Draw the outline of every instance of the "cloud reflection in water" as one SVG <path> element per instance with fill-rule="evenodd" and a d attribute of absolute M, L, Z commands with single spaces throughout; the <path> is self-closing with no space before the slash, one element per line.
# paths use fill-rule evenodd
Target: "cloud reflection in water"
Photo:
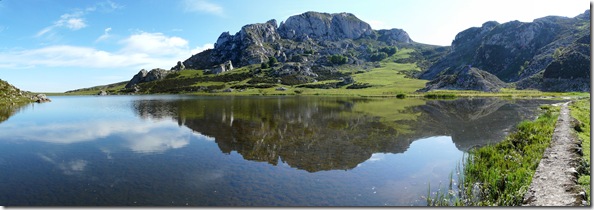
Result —
<path fill-rule="evenodd" d="M 193 136 L 208 141 L 212 141 L 215 139 L 193 131 L 170 120 L 165 120 L 117 121 L 111 121 L 103 119 L 101 120 L 86 122 L 78 122 L 38 124 L 28 122 L 24 123 L 0 127 L 0 139 L 11 139 L 14 141 L 35 141 L 58 144 L 70 144 L 110 139 L 122 139 L 120 146 L 134 152 L 141 153 L 161 153 L 170 149 L 177 149 L 182 148 L 189 144 L 190 138 Z M 101 150 L 108 153 L 112 150 L 102 146 Z"/>

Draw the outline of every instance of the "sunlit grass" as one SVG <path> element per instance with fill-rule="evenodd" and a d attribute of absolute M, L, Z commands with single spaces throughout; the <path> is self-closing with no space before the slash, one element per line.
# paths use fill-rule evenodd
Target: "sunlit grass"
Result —
<path fill-rule="evenodd" d="M 532 180 L 533 176 L 545 150 L 550 144 L 559 112 L 559 108 L 548 105 L 540 107 L 545 111 L 535 121 L 523 121 L 516 126 L 516 131 L 497 144 L 489 145 L 470 150 L 467 157 L 463 159 L 463 169 L 457 168 L 457 172 L 463 171 L 458 177 L 458 186 L 453 189 L 451 183 L 448 189 L 439 189 L 432 197 L 430 190 L 425 198 L 429 206 L 520 206 Z M 449 180 L 453 181 L 451 175 Z"/>
<path fill-rule="evenodd" d="M 578 100 L 571 104 L 570 109 L 571 116 L 578 120 L 581 124 L 577 128 L 577 134 L 580 139 L 582 143 L 583 159 L 582 165 L 583 169 L 579 170 L 580 174 L 579 175 L 578 182 L 586 191 L 588 197 L 587 201 L 589 205 L 591 199 L 590 167 L 591 163 L 590 152 L 591 145 L 590 128 L 590 116 L 591 112 L 590 107 L 591 99 L 586 99 L 584 100 Z"/>
<path fill-rule="evenodd" d="M 475 203 L 468 203 L 465 205 L 492 206 L 490 205 L 505 206 L 517 206 L 521 205 L 523 198 L 529 187 L 534 173 L 543 154 L 545 149 L 549 146 L 559 112 L 559 108 L 551 106 L 542 106 L 545 112 L 538 117 L 535 121 L 523 121 L 517 125 L 517 131 L 508 136 L 505 140 L 497 144 L 482 147 L 471 151 L 464 167 L 464 193 L 471 196 L 473 187 L 477 182 L 480 189 L 480 201 Z"/>

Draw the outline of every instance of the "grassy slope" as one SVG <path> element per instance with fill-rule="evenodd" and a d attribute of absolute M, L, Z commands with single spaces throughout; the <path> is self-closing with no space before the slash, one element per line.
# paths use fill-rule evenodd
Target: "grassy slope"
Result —
<path fill-rule="evenodd" d="M 30 97 L 29 93 L 24 92 L 6 82 L 7 81 L 0 80 L 0 123 L 6 120 L 11 116 L 21 107 L 29 103 L 33 102 Z"/>
<path fill-rule="evenodd" d="M 32 102 L 30 98 L 29 94 L 28 94 L 13 86 L 7 82 L 6 81 L 0 80 L 0 107 L 8 107 L 19 106 L 28 103 Z"/>
<path fill-rule="evenodd" d="M 416 64 L 412 63 L 401 64 L 392 62 L 395 58 L 407 58 L 414 49 L 402 49 L 392 56 L 380 62 L 378 67 L 362 73 L 352 74 L 357 83 L 367 83 L 373 87 L 362 89 L 346 89 L 346 85 L 340 88 L 328 89 L 299 88 L 287 85 L 277 84 L 273 87 L 267 88 L 248 88 L 244 91 L 222 92 L 211 93 L 205 92 L 185 92 L 191 94 L 206 95 L 297 95 L 296 91 L 304 95 L 332 95 L 355 96 L 392 96 L 398 93 L 411 93 L 418 89 L 422 88 L 427 81 L 417 79 L 405 78 L 406 73 L 411 71 L 416 72 L 420 71 Z M 96 94 L 101 90 L 106 90 L 112 93 L 117 93 L 122 89 L 125 84 L 115 83 L 118 85 L 110 85 L 87 88 L 74 92 L 66 93 L 66 95 L 91 95 Z M 166 79 L 174 81 L 177 80 L 215 77 L 215 75 L 204 75 L 203 71 L 191 70 L 183 70 L 178 73 Z M 191 87 L 223 85 L 227 88 L 236 85 L 246 85 L 250 78 L 246 79 L 226 82 L 206 81 L 200 81 L 194 82 Z M 254 69 L 254 66 L 247 66 L 223 73 L 217 76 L 224 76 L 237 75 L 248 72 Z M 355 72 L 359 70 L 355 68 L 340 70 L 345 73 L 349 71 Z M 275 89 L 282 86 L 289 90 L 283 91 L 278 91 Z M 325 80 L 317 83 L 339 82 L 335 80 Z"/>
<path fill-rule="evenodd" d="M 146 89 L 176 86 L 185 90 L 173 92 L 166 91 L 157 91 L 157 93 L 181 93 L 199 95 L 314 95 L 337 96 L 395 96 L 399 94 L 405 94 L 412 97 L 423 97 L 427 93 L 416 93 L 415 91 L 424 87 L 427 80 L 414 79 L 409 76 L 420 72 L 420 68 L 414 63 L 396 63 L 395 60 L 407 60 L 415 50 L 408 48 L 402 48 L 395 54 L 375 64 L 375 68 L 366 70 L 350 65 L 339 66 L 339 72 L 351 74 L 357 84 L 366 84 L 372 87 L 360 89 L 347 89 L 348 85 L 337 88 L 324 89 L 320 88 L 304 88 L 293 85 L 285 85 L 274 83 L 258 83 L 273 86 L 266 88 L 247 88 L 243 91 L 223 92 L 222 90 L 240 85 L 247 85 L 252 78 L 245 76 L 257 69 L 259 65 L 246 66 L 216 75 L 204 75 L 202 70 L 183 70 L 169 76 L 164 80 L 141 84 Z M 523 90 L 505 89 L 498 93 L 489 93 L 477 91 L 432 91 L 428 94 L 454 95 L 462 97 L 475 96 L 524 97 L 540 97 L 547 96 L 551 97 L 568 96 L 586 96 L 588 93 L 552 93 L 533 90 Z M 95 95 L 101 90 L 105 90 L 113 94 L 125 94 L 123 89 L 125 82 L 108 85 L 82 89 L 76 92 L 64 93 L 68 95 Z M 326 80 L 308 84 L 320 84 L 337 83 L 339 80 Z M 259 75 L 267 78 L 266 73 L 270 69 L 264 69 Z M 284 87 L 288 89 L 284 91 L 275 90 L 279 87 Z M 208 91 L 201 91 L 195 90 L 202 86 Z M 145 93 L 155 93 L 153 90 Z M 227 78 L 224 82 L 220 79 Z M 408 62 L 412 62 L 409 58 Z"/>

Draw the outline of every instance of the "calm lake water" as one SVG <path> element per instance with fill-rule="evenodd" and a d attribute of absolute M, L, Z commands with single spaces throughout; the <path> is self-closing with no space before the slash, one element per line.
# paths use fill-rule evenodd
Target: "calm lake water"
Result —
<path fill-rule="evenodd" d="M 555 102 L 539 100 L 463 99 L 451 100 L 331 98 L 325 97 L 203 97 L 181 96 L 55 96 L 50 103 L 27 105 L 0 123 L 0 205 L 7 206 L 129 206 L 397 206 L 426 205 L 421 196 L 426 195 L 429 182 L 434 189 L 441 183 L 446 187 L 450 175 L 462 159 L 464 152 L 472 147 L 500 141 L 522 120 L 535 118 L 539 104 Z"/>

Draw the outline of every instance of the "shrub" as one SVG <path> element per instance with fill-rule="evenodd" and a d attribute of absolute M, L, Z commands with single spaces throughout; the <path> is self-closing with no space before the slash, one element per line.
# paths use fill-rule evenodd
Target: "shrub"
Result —
<path fill-rule="evenodd" d="M 384 52 L 380 52 L 376 53 L 373 53 L 370 58 L 371 61 L 380 61 L 388 57 L 388 54 Z"/>
<path fill-rule="evenodd" d="M 347 87 L 346 89 L 362 89 L 370 87 L 373 87 L 368 83 L 357 83 L 353 84 Z"/>
<path fill-rule="evenodd" d="M 348 62 L 348 58 L 346 56 L 340 55 L 333 55 L 329 57 L 330 64 L 331 63 L 336 65 L 340 65 L 345 64 Z"/>
<path fill-rule="evenodd" d="M 395 54 L 398 50 L 398 48 L 394 46 L 390 47 L 383 47 L 379 49 L 380 52 L 384 52 L 385 53 L 389 56 L 391 56 Z"/>
<path fill-rule="evenodd" d="M 268 64 L 271 68 L 272 67 L 278 62 L 276 58 L 272 56 L 268 57 L 269 61 L 268 59 Z"/>

